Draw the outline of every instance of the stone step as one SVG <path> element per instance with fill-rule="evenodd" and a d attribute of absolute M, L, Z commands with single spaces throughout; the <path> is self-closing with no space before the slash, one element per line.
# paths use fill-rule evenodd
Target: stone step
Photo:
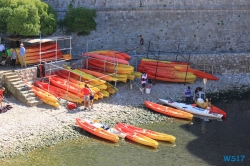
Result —
<path fill-rule="evenodd" d="M 5 76 L 5 79 L 9 81 L 9 80 L 14 79 L 21 78 L 17 75 L 7 75 L 9 76 Z"/>
<path fill-rule="evenodd" d="M 26 98 L 26 99 L 30 97 L 36 97 L 36 95 L 32 92 L 33 93 L 30 92 L 24 91 L 20 93 Z"/>
<path fill-rule="evenodd" d="M 15 78 L 7 80 L 12 83 L 13 82 L 22 81 L 23 82 L 21 78 Z"/>
<path fill-rule="evenodd" d="M 17 87 L 15 86 L 25 86 L 24 82 L 22 80 L 18 80 L 16 81 L 12 81 L 10 82 L 13 86 Z"/>
<path fill-rule="evenodd" d="M 26 85 L 17 85 L 14 87 L 20 91 L 29 91 L 31 89 Z"/>
<path fill-rule="evenodd" d="M 30 106 L 37 106 L 37 105 L 42 103 L 42 101 L 38 100 L 30 100 L 26 103 Z"/>
<path fill-rule="evenodd" d="M 2 73 L 6 76 L 16 75 L 16 73 L 12 71 L 9 71 Z"/>

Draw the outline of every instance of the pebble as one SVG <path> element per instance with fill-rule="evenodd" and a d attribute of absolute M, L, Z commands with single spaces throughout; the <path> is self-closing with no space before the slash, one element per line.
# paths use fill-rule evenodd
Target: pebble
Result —
<path fill-rule="evenodd" d="M 130 88 L 130 83 L 117 83 L 118 93 L 110 96 L 109 98 L 102 99 L 95 101 L 93 110 L 87 111 L 83 111 L 83 105 L 76 109 L 68 111 L 64 105 L 60 105 L 58 110 L 48 105 L 42 104 L 35 107 L 29 107 L 18 101 L 13 96 L 5 97 L 13 107 L 13 108 L 5 113 L 0 113 L 0 139 L 0 158 L 5 159 L 3 158 L 25 153 L 40 147 L 52 145 L 64 140 L 73 139 L 79 137 L 87 137 L 83 134 L 86 133 L 76 125 L 75 120 L 77 117 L 90 120 L 97 119 L 101 122 L 111 126 L 119 122 L 135 124 L 151 123 L 155 121 L 167 120 L 170 118 L 151 111 L 144 107 L 144 100 L 155 102 L 158 103 L 160 98 L 169 99 L 176 101 L 184 100 L 184 90 L 188 85 L 194 91 L 197 86 L 205 87 L 202 79 L 197 78 L 193 84 L 159 82 L 152 86 L 150 94 L 142 94 L 138 87 L 133 82 L 133 89 Z M 250 75 L 242 74 L 229 75 L 225 74 L 223 75 L 214 75 L 219 78 L 219 81 L 210 81 L 208 80 L 205 86 L 206 93 L 210 93 L 226 91 L 233 89 L 241 90 L 249 88 L 250 84 Z M 135 82 L 140 86 L 140 80 L 136 78 Z"/>

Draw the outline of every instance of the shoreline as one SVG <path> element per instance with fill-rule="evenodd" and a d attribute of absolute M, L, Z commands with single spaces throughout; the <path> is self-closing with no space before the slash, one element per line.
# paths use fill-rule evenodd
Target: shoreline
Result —
<path fill-rule="evenodd" d="M 136 124 L 152 123 L 157 121 L 173 119 L 173 118 L 162 115 L 144 108 L 143 100 L 148 100 L 154 102 L 159 102 L 158 98 L 167 98 L 176 101 L 184 100 L 184 89 L 188 86 L 190 86 L 193 92 L 197 86 L 204 86 L 203 80 L 198 78 L 193 84 L 176 83 L 158 82 L 152 87 L 150 94 L 142 94 L 137 86 L 132 82 L 133 89 L 130 89 L 130 82 L 124 83 L 117 83 L 118 92 L 108 98 L 98 100 L 94 102 L 94 110 L 83 111 L 83 105 L 73 110 L 68 111 L 64 105 L 60 105 L 59 109 L 43 104 L 33 107 L 28 107 L 24 104 L 18 101 L 13 96 L 5 97 L 7 99 L 13 107 L 13 108 L 5 113 L 0 114 L 2 120 L 0 122 L 1 127 L 0 130 L 0 157 L 3 161 L 6 158 L 26 153 L 35 149 L 53 145 L 63 141 L 79 137 L 83 137 L 87 138 L 87 134 L 75 124 L 75 118 L 90 119 L 97 119 L 101 122 L 111 126 L 120 121 L 125 123 Z M 207 81 L 206 86 L 206 93 L 215 93 L 228 91 L 232 89 L 241 90 L 246 88 L 250 88 L 250 79 L 249 75 L 245 74 L 228 75 L 224 74 L 225 75 L 214 75 L 219 78 L 219 81 Z M 134 81 L 140 86 L 140 80 L 138 79 Z"/>

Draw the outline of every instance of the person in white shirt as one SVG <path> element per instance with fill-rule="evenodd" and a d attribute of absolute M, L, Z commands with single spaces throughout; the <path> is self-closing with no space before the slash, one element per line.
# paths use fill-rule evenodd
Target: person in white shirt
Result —
<path fill-rule="evenodd" d="M 2 61 L 2 54 L 5 49 L 5 45 L 4 44 L 0 44 L 0 61 Z"/>
<path fill-rule="evenodd" d="M 145 91 L 145 90 L 147 79 L 147 73 L 145 72 L 143 72 L 141 78 L 142 91 L 141 89 L 142 93 L 146 92 Z"/>

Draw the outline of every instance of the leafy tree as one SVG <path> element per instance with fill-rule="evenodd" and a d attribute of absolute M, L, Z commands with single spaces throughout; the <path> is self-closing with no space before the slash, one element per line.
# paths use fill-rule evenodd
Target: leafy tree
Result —
<path fill-rule="evenodd" d="M 2 33 L 6 33 L 6 32 L 10 34 L 28 36 L 36 36 L 40 33 L 44 34 L 45 35 L 54 33 L 57 29 L 57 23 L 56 14 L 54 10 L 49 5 L 45 3 L 40 0 L 1 0 L 0 3 L 0 30 Z"/>
<path fill-rule="evenodd" d="M 65 16 L 64 20 L 59 21 L 59 23 L 62 27 L 63 24 L 68 32 L 72 32 L 77 35 L 81 35 L 83 36 L 88 35 L 90 34 L 92 30 L 96 30 L 96 23 L 94 18 L 96 17 L 96 10 L 94 9 L 89 9 L 81 7 L 75 8 L 74 9 L 70 3 L 68 10 Z"/>

